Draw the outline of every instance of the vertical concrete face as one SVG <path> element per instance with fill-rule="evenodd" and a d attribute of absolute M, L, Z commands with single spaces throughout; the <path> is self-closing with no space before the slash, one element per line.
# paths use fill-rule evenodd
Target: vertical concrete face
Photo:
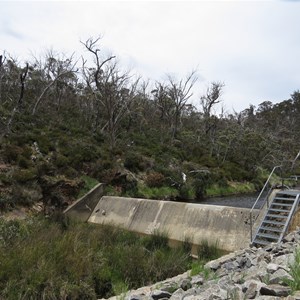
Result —
<path fill-rule="evenodd" d="M 229 251 L 236 250 L 248 246 L 250 242 L 249 209 L 227 207 L 165 201 L 103 196 L 96 207 L 87 222 L 102 224 L 110 224 L 124 228 L 128 230 L 145 234 L 150 234 L 156 231 L 167 233 L 169 238 L 173 240 L 183 241 L 187 238 L 191 239 L 194 244 L 200 244 L 202 240 L 206 240 L 210 243 L 218 242 L 220 248 Z"/>
<path fill-rule="evenodd" d="M 94 209 L 97 204 L 98 204 L 99 200 L 103 195 L 103 184 L 100 183 L 97 185 L 86 194 L 82 197 L 76 201 L 65 210 L 64 213 L 68 216 L 74 219 L 76 219 L 85 222 L 87 221 Z"/>

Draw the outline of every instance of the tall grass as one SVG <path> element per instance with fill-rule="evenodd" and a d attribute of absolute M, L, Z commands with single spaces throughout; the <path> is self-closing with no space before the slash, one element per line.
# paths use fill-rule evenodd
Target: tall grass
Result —
<path fill-rule="evenodd" d="M 291 288 L 293 293 L 294 292 L 300 290 L 300 248 L 297 248 L 294 255 L 294 262 L 289 265 L 290 270 L 289 273 L 291 275 L 292 279 L 286 279 L 285 281 Z"/>
<path fill-rule="evenodd" d="M 188 269 L 192 260 L 182 247 L 173 250 L 167 246 L 167 236 L 157 234 L 153 236 L 141 237 L 133 233 L 108 226 L 68 223 L 68 227 L 60 223 L 42 219 L 35 219 L 28 221 L 6 223 L 2 221 L 0 236 L 0 299 L 94 299 L 112 296 L 117 293 L 127 288 L 132 289 L 176 275 Z"/>

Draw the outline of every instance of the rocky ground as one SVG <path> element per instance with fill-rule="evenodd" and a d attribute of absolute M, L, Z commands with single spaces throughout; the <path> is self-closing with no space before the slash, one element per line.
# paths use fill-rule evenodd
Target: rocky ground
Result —
<path fill-rule="evenodd" d="M 192 276 L 190 271 L 185 273 L 150 286 L 144 287 L 110 299 L 143 300 L 157 300 L 162 299 L 179 300 L 183 299 L 187 300 L 222 299 L 287 299 L 291 300 L 296 299 L 300 299 L 300 291 L 293 292 L 285 280 L 293 280 L 290 274 L 290 266 L 295 263 L 295 251 L 300 243 L 300 230 L 293 232 L 286 236 L 280 244 L 271 244 L 264 248 L 249 248 L 231 253 L 216 260 L 210 262 L 205 265 L 205 270 L 198 275 Z"/>

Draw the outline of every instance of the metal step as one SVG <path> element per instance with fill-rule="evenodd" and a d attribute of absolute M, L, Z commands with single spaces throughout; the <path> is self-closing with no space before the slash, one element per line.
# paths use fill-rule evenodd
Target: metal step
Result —
<path fill-rule="evenodd" d="M 300 192 L 299 190 L 284 190 L 276 194 L 273 200 L 265 213 L 265 215 L 258 228 L 252 244 L 254 245 L 263 246 L 270 244 L 272 242 L 279 243 L 287 229 L 289 223 L 298 204 Z"/>
<path fill-rule="evenodd" d="M 293 198 L 283 197 L 276 197 L 275 196 L 274 201 L 278 200 L 283 201 L 294 201 L 295 200 L 294 196 Z"/>
<path fill-rule="evenodd" d="M 260 230 L 262 230 L 274 232 L 281 233 L 282 231 L 282 230 L 275 227 L 271 227 L 267 226 L 269 227 L 262 226 L 261 228 L 260 226 Z"/>
<path fill-rule="evenodd" d="M 279 191 L 278 190 L 277 195 L 285 195 L 292 196 L 296 198 L 299 193 L 299 190 L 281 190 L 283 191 Z"/>
<path fill-rule="evenodd" d="M 270 207 L 269 210 L 269 211 L 280 212 L 284 213 L 288 213 L 291 211 L 287 209 L 279 209 Z"/>
<path fill-rule="evenodd" d="M 292 207 L 293 205 L 293 204 L 279 203 L 274 202 L 270 205 L 282 206 L 287 207 Z"/>
<path fill-rule="evenodd" d="M 269 241 L 262 240 L 255 238 L 255 240 L 253 242 L 254 245 L 258 245 L 256 244 L 264 246 L 271 244 L 270 243 Z"/>
<path fill-rule="evenodd" d="M 281 222 L 269 220 L 264 220 L 263 223 L 275 225 L 285 225 L 285 222 Z"/>
<path fill-rule="evenodd" d="M 277 240 L 279 239 L 280 235 L 274 235 L 270 234 L 262 233 L 259 232 L 257 235 L 257 237 L 261 237 L 270 239 Z"/>
<path fill-rule="evenodd" d="M 288 216 L 281 215 L 277 214 L 267 214 L 266 217 L 275 218 L 286 219 Z"/>

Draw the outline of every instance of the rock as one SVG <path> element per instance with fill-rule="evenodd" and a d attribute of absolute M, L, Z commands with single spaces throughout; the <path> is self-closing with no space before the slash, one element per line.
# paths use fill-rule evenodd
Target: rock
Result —
<path fill-rule="evenodd" d="M 271 263 L 267 265 L 267 272 L 270 274 L 272 274 L 278 270 L 279 266 L 276 264 Z"/>
<path fill-rule="evenodd" d="M 282 269 L 278 269 L 275 273 L 271 275 L 269 282 L 271 284 L 280 284 L 284 282 L 284 279 L 288 279 L 292 280 L 292 278 L 290 274 L 286 271 Z"/>
<path fill-rule="evenodd" d="M 176 290 L 170 298 L 170 300 L 179 300 L 183 299 L 184 295 L 184 290 L 180 288 L 177 290 Z"/>
<path fill-rule="evenodd" d="M 294 242 L 295 240 L 295 233 L 293 233 L 295 232 L 291 233 L 285 236 L 282 241 L 285 243 L 288 242 Z"/>
<path fill-rule="evenodd" d="M 160 290 L 155 290 L 151 293 L 151 297 L 155 300 L 167 298 L 168 300 L 172 295 L 172 294 L 166 291 Z"/>
<path fill-rule="evenodd" d="M 192 288 L 192 285 L 190 280 L 189 279 L 185 279 L 181 281 L 180 287 L 185 291 L 186 291 L 191 288 Z"/>
<path fill-rule="evenodd" d="M 298 232 L 286 238 L 286 243 L 272 244 L 264 248 L 254 248 L 237 251 L 206 264 L 205 268 L 214 271 L 215 279 L 205 279 L 203 275 L 190 276 L 190 271 L 177 276 L 155 284 L 155 285 L 142 288 L 135 291 L 128 292 L 125 299 L 128 300 L 162 300 L 166 299 L 175 300 L 217 300 L 234 299 L 238 300 L 247 299 L 254 299 L 267 300 L 284 298 L 287 300 L 300 300 L 300 291 L 292 296 L 288 296 L 291 291 L 289 287 L 285 286 L 284 278 L 293 279 L 289 273 L 289 265 L 295 263 L 294 253 L 300 240 L 300 235 Z M 115 297 L 110 300 L 117 300 Z"/>
<path fill-rule="evenodd" d="M 251 282 L 248 287 L 245 294 L 246 299 L 254 299 L 258 293 L 258 284 L 255 282 Z"/>
<path fill-rule="evenodd" d="M 244 273 L 238 272 L 240 273 L 234 273 L 231 279 L 233 283 L 239 284 L 243 284 L 245 280 L 244 277 L 245 279 L 245 273 L 243 272 Z"/>
<path fill-rule="evenodd" d="M 144 300 L 146 297 L 143 295 L 132 295 L 127 299 L 132 300 Z"/>
<path fill-rule="evenodd" d="M 270 285 L 262 286 L 260 290 L 260 294 L 263 295 L 267 295 L 281 297 L 286 297 L 290 294 L 291 290 L 289 287 L 282 286 L 277 284 L 272 284 L 274 285 Z"/>
<path fill-rule="evenodd" d="M 238 267 L 238 263 L 235 261 L 233 262 L 232 261 L 224 263 L 222 267 L 226 269 L 227 271 L 231 271 L 236 269 Z"/>
<path fill-rule="evenodd" d="M 199 275 L 195 275 L 197 276 L 193 276 L 191 280 L 192 287 L 193 286 L 194 286 L 197 285 L 195 286 L 203 285 L 204 281 L 204 280 L 203 276 Z"/>
<path fill-rule="evenodd" d="M 261 288 L 261 287 L 265 285 L 265 284 L 259 281 L 255 280 L 248 280 L 250 281 L 246 281 L 242 286 L 242 290 L 245 294 L 246 299 L 253 299 L 258 295 Z"/>
<path fill-rule="evenodd" d="M 296 291 L 293 295 L 294 299 L 296 300 L 300 300 L 300 291 Z"/>
<path fill-rule="evenodd" d="M 163 284 L 162 288 L 161 286 L 160 289 L 162 291 L 166 291 L 170 293 L 172 293 L 178 289 L 178 284 L 175 282 L 171 282 Z"/>
<path fill-rule="evenodd" d="M 235 286 L 230 288 L 229 288 L 227 292 L 228 292 L 228 298 L 226 299 L 242 300 L 246 299 L 245 298 L 245 296 L 243 292 L 241 287 L 239 286 Z"/>
<path fill-rule="evenodd" d="M 212 270 L 217 270 L 220 266 L 220 261 L 219 263 L 216 259 L 215 261 L 208 262 L 204 267 Z"/>

